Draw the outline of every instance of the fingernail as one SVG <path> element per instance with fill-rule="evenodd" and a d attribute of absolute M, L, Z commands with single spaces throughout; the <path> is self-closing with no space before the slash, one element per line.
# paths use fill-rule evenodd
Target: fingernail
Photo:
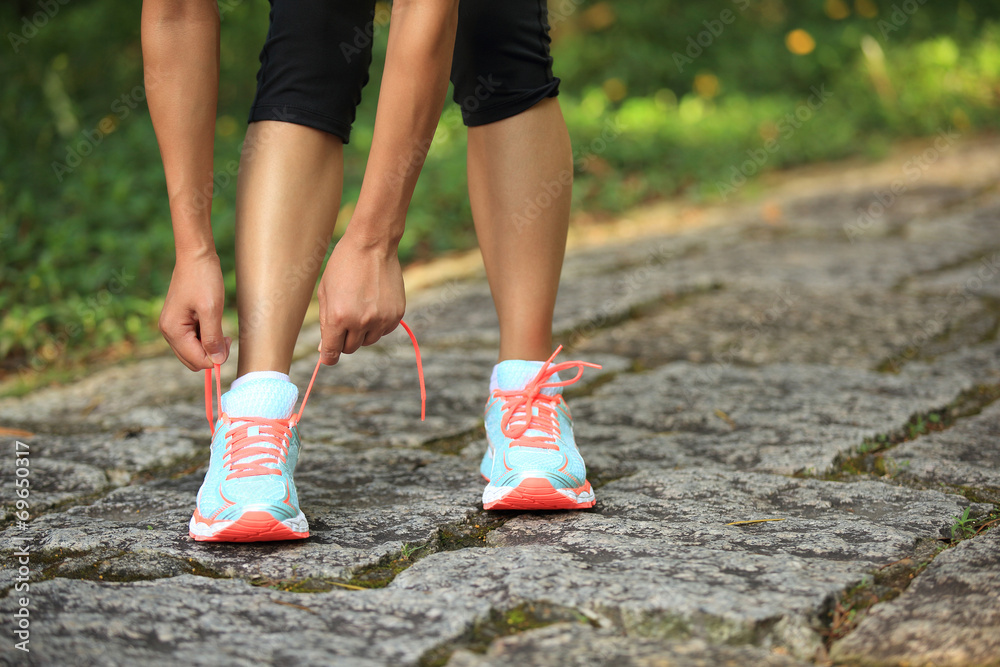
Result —
<path fill-rule="evenodd" d="M 226 356 L 222 353 L 216 353 L 209 356 L 215 364 L 222 364 L 226 360 Z"/>

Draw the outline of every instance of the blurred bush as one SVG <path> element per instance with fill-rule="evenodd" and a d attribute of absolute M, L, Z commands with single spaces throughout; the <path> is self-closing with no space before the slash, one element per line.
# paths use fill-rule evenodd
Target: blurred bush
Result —
<path fill-rule="evenodd" d="M 574 143 L 576 174 L 574 209 L 608 214 L 658 198 L 680 194 L 697 199 L 729 198 L 740 188 L 742 177 L 798 164 L 857 154 L 879 156 L 893 140 L 953 129 L 963 134 L 994 130 L 1000 122 L 1000 3 L 843 0 L 792 4 L 791 0 L 713 0 L 697 3 L 662 0 L 658 3 L 550 0 L 555 70 L 563 80 L 560 97 Z M 114 348 L 156 338 L 155 323 L 169 281 L 173 250 L 163 175 L 142 89 L 138 3 L 118 5 L 87 0 L 25 0 L 0 6 L 0 15 L 9 50 L 0 61 L 0 127 L 0 373 L 29 375 L 58 361 L 84 362 Z M 269 8 L 264 0 L 223 1 L 222 78 L 216 148 L 217 194 L 213 207 L 215 232 L 230 297 L 234 296 L 233 247 L 235 183 L 228 165 L 238 158 Z M 413 201 L 401 254 L 408 261 L 475 244 L 465 186 L 465 135 L 456 106 L 447 107 Z M 388 27 L 377 27 L 372 75 L 345 158 L 345 214 L 357 197 L 370 141 Z"/>

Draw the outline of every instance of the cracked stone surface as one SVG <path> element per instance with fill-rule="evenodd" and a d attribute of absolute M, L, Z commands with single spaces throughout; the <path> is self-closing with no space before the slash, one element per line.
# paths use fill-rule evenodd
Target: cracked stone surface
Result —
<path fill-rule="evenodd" d="M 779 650 L 775 652 L 764 648 L 746 645 L 739 646 L 712 644 L 703 640 L 669 641 L 623 635 L 618 632 L 592 628 L 580 623 L 561 623 L 546 627 L 498 639 L 490 644 L 484 655 L 468 650 L 457 651 L 447 663 L 447 667 L 506 667 L 564 665 L 568 667 L 589 667 L 594 664 L 621 665 L 632 667 L 656 667 L 662 665 L 681 667 L 742 667 L 746 665 L 759 665 L 767 667 L 800 667 L 811 663 L 796 659 Z"/>
<path fill-rule="evenodd" d="M 380 558 L 399 552 L 404 543 L 423 543 L 433 538 L 439 527 L 458 522 L 474 512 L 481 485 L 473 473 L 478 462 L 456 466 L 453 458 L 421 450 L 375 448 L 356 452 L 333 446 L 314 446 L 304 450 L 295 479 L 312 534 L 309 541 L 244 545 L 198 543 L 187 538 L 187 525 L 204 469 L 177 479 L 118 489 L 91 503 L 35 518 L 25 536 L 33 539 L 35 553 L 49 559 L 65 557 L 54 573 L 87 572 L 119 578 L 140 578 L 156 575 L 148 560 L 186 564 L 187 571 L 197 567 L 222 575 L 279 580 L 314 577 L 344 578 L 355 568 L 376 563 Z M 145 560 L 135 561 L 126 554 L 141 554 Z"/>
<path fill-rule="evenodd" d="M 46 610 L 45 618 L 32 638 L 30 658 L 17 664 L 66 664 L 69 655 L 74 665 L 203 665 L 236 664 L 357 665 L 414 664 L 427 649 L 463 631 L 469 618 L 486 608 L 484 601 L 443 594 L 432 602 L 426 596 L 405 591 L 377 590 L 359 596 L 347 590 L 303 596 L 250 585 L 242 581 L 182 575 L 157 581 L 109 584 L 59 579 L 38 584 L 31 590 L 39 608 Z M 0 657 L 15 657 L 9 641 L 0 648 Z M 13 609 L 11 596 L 0 600 L 4 615 Z"/>
<path fill-rule="evenodd" d="M 491 549 L 468 549 L 431 555 L 397 576 L 390 587 L 424 591 L 471 589 L 471 595 L 517 601 L 541 601 L 579 610 L 604 625 L 621 627 L 626 633 L 667 639 L 695 637 L 717 643 L 764 642 L 782 646 L 805 658 L 818 649 L 817 635 L 809 630 L 828 597 L 862 578 L 865 572 L 908 554 L 917 538 L 937 538 L 941 526 L 969 502 L 961 497 L 892 487 L 875 482 L 846 484 L 760 474 L 702 470 L 645 472 L 606 485 L 600 490 L 601 502 L 596 512 L 550 516 L 526 515 L 511 520 L 487 536 Z M 731 527 L 726 523 L 763 518 L 783 520 Z"/>
<path fill-rule="evenodd" d="M 297 665 L 749 665 L 857 664 L 894 665 L 997 663 L 999 531 L 993 529 L 942 551 L 898 598 L 876 603 L 847 636 L 830 645 L 831 610 L 883 567 L 949 542 L 956 515 L 986 524 L 1000 501 L 1000 263 L 999 140 L 985 139 L 957 146 L 870 226 L 849 238 L 845 230 L 899 172 L 908 152 L 879 164 L 784 176 L 759 199 L 728 207 L 658 206 L 622 219 L 619 238 L 569 252 L 555 315 L 556 338 L 566 346 L 562 358 L 598 362 L 567 394 L 599 503 L 585 512 L 483 513 L 478 465 L 485 448 L 481 412 L 497 344 L 496 319 L 483 273 L 468 272 L 411 294 L 407 318 L 422 346 L 428 393 L 427 420 L 420 423 L 417 375 L 410 340 L 400 332 L 320 372 L 300 426 L 304 446 L 295 478 L 312 537 L 300 542 L 236 545 L 195 543 L 186 528 L 208 459 L 202 377 L 163 357 L 98 371 L 79 381 L 0 401 L 0 426 L 30 432 L 30 520 L 19 526 L 15 494 L 0 495 L 6 515 L 0 545 L 0 614 L 7 618 L 20 606 L 15 584 L 30 584 L 31 654 L 0 645 L 0 664 Z M 865 438 L 904 433 L 912 416 L 947 408 L 958 401 L 969 410 L 943 430 L 909 437 L 880 451 L 886 474 L 848 476 L 842 462 L 861 453 Z M 302 390 L 314 370 L 318 329 L 303 330 L 291 374 Z M 15 490 L 15 466 L 0 467 L 1 487 Z M 385 588 L 347 589 L 344 583 L 377 580 Z M 600 238 L 603 227 L 581 227 L 581 238 Z M 17 547 L 28 550 L 27 575 L 19 569 Z"/>
<path fill-rule="evenodd" d="M 895 600 L 876 606 L 854 633 L 833 646 L 833 658 L 869 664 L 908 665 L 990 665 L 1000 663 L 1000 567 L 1000 531 L 991 531 L 960 544 L 938 556 L 905 593 Z"/>
<path fill-rule="evenodd" d="M 717 290 L 696 298 L 681 299 L 673 308 L 669 303 L 656 315 L 623 323 L 620 327 L 603 330 L 582 342 L 577 349 L 588 352 L 610 352 L 638 360 L 644 367 L 653 368 L 674 360 L 708 364 L 760 365 L 783 362 L 811 363 L 870 369 L 887 360 L 908 361 L 907 357 L 932 358 L 959 349 L 989 333 L 997 325 L 997 318 L 982 301 L 949 299 L 945 294 L 926 294 L 880 290 L 806 289 L 790 283 L 778 289 L 733 288 Z M 968 331 L 964 336 L 943 332 L 946 323 L 966 324 Z"/>
<path fill-rule="evenodd" d="M 926 437 L 904 443 L 893 449 L 887 459 L 888 468 L 901 479 L 913 479 L 931 483 L 942 483 L 957 487 L 969 487 L 992 492 L 1000 497 L 1000 449 L 997 445 L 1000 440 L 1000 403 L 994 403 L 978 415 L 972 417 L 943 432 L 933 433 Z"/>
<path fill-rule="evenodd" d="M 623 375 L 597 389 L 592 396 L 573 403 L 574 416 L 587 426 L 598 425 L 614 444 L 603 445 L 603 454 L 621 459 L 620 469 L 630 471 L 643 466 L 647 447 L 655 459 L 661 447 L 680 451 L 687 460 L 789 474 L 803 471 L 826 472 L 839 454 L 848 453 L 866 437 L 900 428 L 914 412 L 942 407 L 970 383 L 960 375 L 912 365 L 900 376 L 821 365 L 774 364 L 757 369 L 725 365 L 702 365 L 679 361 L 647 373 Z M 635 430 L 655 439 L 633 442 Z M 615 435 L 619 426 L 634 428 L 623 436 Z"/>

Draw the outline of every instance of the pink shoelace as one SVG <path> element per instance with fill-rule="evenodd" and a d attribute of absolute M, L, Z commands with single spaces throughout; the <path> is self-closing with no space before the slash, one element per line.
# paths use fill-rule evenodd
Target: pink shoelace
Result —
<path fill-rule="evenodd" d="M 264 465 L 268 463 L 275 464 L 286 460 L 292 429 L 300 421 L 321 365 L 318 361 L 311 378 L 299 411 L 286 419 L 270 419 L 258 417 L 245 417 L 231 418 L 221 410 L 221 367 L 216 363 L 213 369 L 206 369 L 205 382 L 205 397 L 206 415 L 213 437 L 215 433 L 215 421 L 213 417 L 212 386 L 214 369 L 216 398 L 220 407 L 220 418 L 227 427 L 236 421 L 240 425 L 227 434 L 225 455 L 229 460 L 228 466 L 231 471 L 225 479 L 260 475 L 281 474 L 280 470 Z M 401 325 L 408 335 L 414 347 L 421 397 L 421 420 L 425 420 L 426 394 L 420 349 L 415 336 L 406 323 L 401 321 Z M 249 429 L 257 426 L 257 434 L 249 435 Z M 259 457 L 252 461 L 246 460 L 251 457 Z"/>
<path fill-rule="evenodd" d="M 494 390 L 493 395 L 503 399 L 501 430 L 505 436 L 514 440 L 510 446 L 523 446 L 554 450 L 559 450 L 555 440 L 560 433 L 559 424 L 556 406 L 562 399 L 561 394 L 551 395 L 541 392 L 546 388 L 562 387 L 576 382 L 581 378 L 585 367 L 600 369 L 601 365 L 579 361 L 570 361 L 552 365 L 552 362 L 562 349 L 561 344 L 542 367 L 533 379 L 521 390 Z M 578 371 L 572 379 L 558 382 L 545 382 L 554 374 L 574 367 Z M 524 436 L 528 430 L 541 431 L 544 435 Z"/>

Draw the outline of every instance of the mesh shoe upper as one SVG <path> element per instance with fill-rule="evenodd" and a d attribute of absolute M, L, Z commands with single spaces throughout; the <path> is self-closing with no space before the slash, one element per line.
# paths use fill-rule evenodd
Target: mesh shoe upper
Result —
<path fill-rule="evenodd" d="M 561 488 L 577 488 L 586 482 L 586 467 L 575 443 L 570 412 L 562 396 L 562 387 L 579 379 L 584 366 L 599 367 L 585 362 L 566 362 L 556 365 L 550 364 L 555 355 L 548 362 L 512 360 L 502 362 L 495 367 L 491 394 L 486 404 L 485 419 L 489 450 L 484 457 L 481 472 L 493 486 L 514 485 L 527 474 L 540 473 L 559 484 Z M 559 371 L 574 367 L 579 370 L 572 380 L 561 381 Z"/>
<path fill-rule="evenodd" d="M 211 459 L 209 469 L 198 495 L 199 513 L 206 518 L 220 520 L 235 518 L 248 509 L 267 509 L 279 520 L 296 516 L 298 512 L 297 495 L 292 475 L 297 462 L 299 447 L 297 431 L 291 419 L 299 390 L 290 382 L 268 378 L 247 381 L 222 396 L 222 414 L 216 423 L 211 446 Z M 239 415 L 253 415 L 242 419 Z"/>

